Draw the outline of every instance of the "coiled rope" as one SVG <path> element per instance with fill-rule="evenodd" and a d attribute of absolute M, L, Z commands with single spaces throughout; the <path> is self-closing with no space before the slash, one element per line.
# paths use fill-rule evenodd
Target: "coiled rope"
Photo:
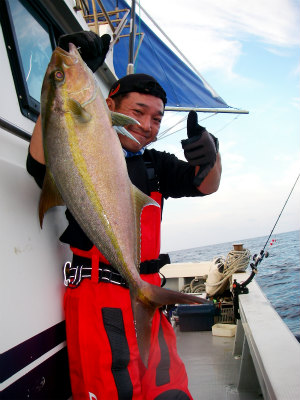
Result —
<path fill-rule="evenodd" d="M 207 278 L 207 275 L 206 275 L 199 277 L 195 277 L 191 282 L 191 283 L 184 285 L 181 291 L 183 293 L 200 293 L 205 292 L 205 282 Z"/>
<path fill-rule="evenodd" d="M 214 259 L 215 264 L 219 264 L 217 268 L 218 268 L 219 272 L 223 274 L 223 278 L 219 281 L 215 283 L 209 283 L 209 286 L 220 286 L 224 282 L 230 278 L 235 272 L 240 271 L 245 271 L 249 263 L 251 256 L 249 249 L 245 249 L 240 251 L 236 250 L 231 250 L 228 254 L 226 258 L 220 257 Z"/>
<path fill-rule="evenodd" d="M 220 286 L 233 275 L 236 271 L 245 271 L 249 263 L 251 256 L 250 252 L 247 248 L 243 250 L 233 250 L 229 252 L 226 258 L 222 256 L 216 257 L 213 261 L 217 266 L 218 271 L 223 275 L 222 279 L 215 283 L 208 283 L 209 286 L 214 287 Z M 183 286 L 180 292 L 187 293 L 200 293 L 205 292 L 206 286 L 207 275 L 202 276 L 196 276 L 190 283 Z"/>

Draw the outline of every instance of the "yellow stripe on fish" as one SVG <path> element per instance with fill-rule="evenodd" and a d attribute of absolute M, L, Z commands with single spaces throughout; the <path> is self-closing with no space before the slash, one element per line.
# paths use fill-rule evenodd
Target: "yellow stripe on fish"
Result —
<path fill-rule="evenodd" d="M 82 179 L 83 184 L 85 188 L 89 198 L 93 205 L 98 215 L 101 220 L 106 233 L 114 247 L 118 257 L 122 263 L 126 263 L 124 259 L 115 234 L 114 233 L 105 212 L 90 176 L 84 156 L 82 154 L 74 123 L 79 119 L 81 123 L 90 121 L 91 117 L 80 105 L 80 104 L 71 99 L 67 99 L 66 103 L 69 105 L 70 113 L 65 114 L 68 130 L 68 139 L 72 156 L 78 172 Z"/>

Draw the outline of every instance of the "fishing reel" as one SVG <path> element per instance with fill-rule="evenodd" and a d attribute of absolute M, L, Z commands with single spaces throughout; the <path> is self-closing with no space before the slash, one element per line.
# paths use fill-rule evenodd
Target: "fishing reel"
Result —
<path fill-rule="evenodd" d="M 235 318 L 240 320 L 238 297 L 241 294 L 245 294 L 249 293 L 249 289 L 247 288 L 248 284 L 252 281 L 254 277 L 257 273 L 257 269 L 258 265 L 263 259 L 268 257 L 269 255 L 268 251 L 261 250 L 259 254 L 254 254 L 253 259 L 254 262 L 250 263 L 250 268 L 251 266 L 252 271 L 250 275 L 247 280 L 241 283 L 237 282 L 235 278 L 232 286 L 233 288 L 233 301 Z"/>
<path fill-rule="evenodd" d="M 252 269 L 252 271 L 256 271 L 255 273 L 257 273 L 257 268 L 258 264 L 264 259 L 262 258 L 267 258 L 269 256 L 269 252 L 267 251 L 261 250 L 259 254 L 260 255 L 254 254 L 253 259 L 254 263 L 251 263 L 250 266 Z"/>

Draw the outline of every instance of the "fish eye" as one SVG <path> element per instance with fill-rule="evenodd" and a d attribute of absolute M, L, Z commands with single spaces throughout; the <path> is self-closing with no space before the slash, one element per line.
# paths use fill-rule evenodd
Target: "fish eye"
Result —
<path fill-rule="evenodd" d="M 58 71 L 55 71 L 54 75 L 54 79 L 60 82 L 63 81 L 64 77 L 64 73 L 60 70 L 56 70 Z"/>

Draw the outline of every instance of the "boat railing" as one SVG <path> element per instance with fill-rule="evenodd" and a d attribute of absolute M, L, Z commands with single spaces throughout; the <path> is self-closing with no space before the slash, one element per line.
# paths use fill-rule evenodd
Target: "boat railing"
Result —
<path fill-rule="evenodd" d="M 239 391 L 261 391 L 264 400 L 269 399 L 288 400 L 295 399 L 299 399 L 300 389 L 300 345 L 292 333 L 272 306 L 263 293 L 256 281 L 252 281 L 249 285 L 249 293 L 239 295 L 239 310 L 241 319 L 238 322 L 234 351 L 234 355 L 241 358 L 238 386 Z M 234 278 L 240 283 L 246 280 L 249 275 L 246 273 L 234 274 Z"/>
<path fill-rule="evenodd" d="M 129 21 L 130 8 L 119 9 L 116 5 L 115 10 L 107 11 L 102 0 L 92 0 L 89 3 L 84 0 L 76 0 L 75 11 L 81 11 L 82 15 L 90 29 L 99 35 L 100 33 L 100 27 L 108 24 L 112 38 L 110 45 L 110 49 L 122 38 L 130 36 L 130 33 L 123 33 L 126 27 L 128 32 L 131 28 L 131 24 Z M 135 29 L 134 36 L 139 38 L 138 44 L 134 56 L 134 61 L 135 61 L 144 37 L 144 32 L 137 32 Z"/>
<path fill-rule="evenodd" d="M 31 138 L 31 134 L 22 128 L 12 123 L 1 117 L 0 118 L 0 128 L 9 132 L 29 142 Z"/>

